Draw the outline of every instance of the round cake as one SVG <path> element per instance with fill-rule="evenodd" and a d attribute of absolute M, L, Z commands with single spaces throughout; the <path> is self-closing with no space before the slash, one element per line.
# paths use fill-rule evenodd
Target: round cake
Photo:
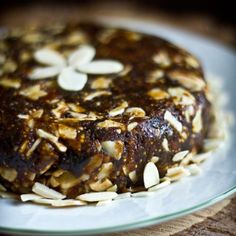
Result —
<path fill-rule="evenodd" d="M 191 157 L 202 150 L 203 141 L 206 136 L 210 121 L 210 103 L 207 98 L 207 86 L 200 63 L 194 56 L 182 49 L 158 37 L 122 29 L 107 27 L 91 23 L 64 24 L 42 27 L 30 27 L 23 29 L 3 30 L 0 35 L 0 183 L 9 191 L 17 193 L 30 193 L 35 183 L 40 183 L 70 198 L 75 198 L 81 194 L 92 192 L 117 192 L 117 193 L 142 191 L 153 185 L 149 180 L 148 173 L 144 176 L 145 168 L 156 168 L 161 178 L 168 176 L 173 180 L 184 174 L 184 167 L 191 164 Z"/>

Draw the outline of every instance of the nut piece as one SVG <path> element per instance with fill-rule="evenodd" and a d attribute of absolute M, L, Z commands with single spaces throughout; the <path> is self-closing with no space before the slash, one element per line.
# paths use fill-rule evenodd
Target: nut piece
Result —
<path fill-rule="evenodd" d="M 177 162 L 183 160 L 184 158 L 189 152 L 188 150 L 184 150 L 186 151 L 182 151 L 175 154 L 172 159 L 173 162 Z"/>
<path fill-rule="evenodd" d="M 150 90 L 147 94 L 151 97 L 156 100 L 159 100 L 169 98 L 169 94 L 166 92 L 158 88 L 153 88 L 155 89 Z"/>
<path fill-rule="evenodd" d="M 171 61 L 167 52 L 163 51 L 158 52 L 156 55 L 153 56 L 153 61 L 158 64 L 158 65 L 162 67 L 166 67 L 170 66 L 171 62 Z"/>
<path fill-rule="evenodd" d="M 135 128 L 137 128 L 135 127 L 139 124 L 137 122 L 133 122 L 129 124 L 128 123 L 127 130 L 130 132 L 131 131 Z"/>
<path fill-rule="evenodd" d="M 36 182 L 33 186 L 32 191 L 37 194 L 43 197 L 51 199 L 64 199 L 66 196 L 52 189 L 51 189 L 48 187 L 40 183 Z"/>
<path fill-rule="evenodd" d="M 114 116 L 121 115 L 124 111 L 127 106 L 128 108 L 128 103 L 127 102 L 123 102 L 121 105 L 115 108 L 110 111 L 109 112 L 109 116 Z"/>
<path fill-rule="evenodd" d="M 195 99 L 193 95 L 186 90 L 180 87 L 173 87 L 175 88 L 170 88 L 169 87 L 168 92 L 173 98 L 174 96 L 174 100 L 175 104 L 186 105 L 194 105 L 195 103 Z"/>
<path fill-rule="evenodd" d="M 75 199 L 77 199 L 88 202 L 95 202 L 100 201 L 111 200 L 117 197 L 118 194 L 114 192 L 93 192 L 95 193 L 90 192 L 92 193 L 87 193 L 80 195 Z"/>
<path fill-rule="evenodd" d="M 37 199 L 43 198 L 43 197 L 36 194 L 21 194 L 20 197 L 22 202 L 31 201 Z"/>
<path fill-rule="evenodd" d="M 168 111 L 166 111 L 164 115 L 164 119 L 170 123 L 179 133 L 181 133 L 183 128 L 181 123 L 176 119 L 178 118 L 176 118 Z"/>
<path fill-rule="evenodd" d="M 91 93 L 84 98 L 85 101 L 89 101 L 92 100 L 97 97 L 101 96 L 105 96 L 106 94 L 106 96 L 111 95 L 111 92 L 107 91 L 98 91 Z"/>
<path fill-rule="evenodd" d="M 131 171 L 128 175 L 129 177 L 132 181 L 134 184 L 137 180 L 137 174 L 135 170 Z"/>
<path fill-rule="evenodd" d="M 0 167 L 0 173 L 1 177 L 10 182 L 12 182 L 16 179 L 17 175 L 17 171 L 15 169 L 6 167 Z"/>
<path fill-rule="evenodd" d="M 148 162 L 145 167 L 144 170 L 143 177 L 144 185 L 146 189 L 158 184 L 160 181 L 159 172 L 156 166 L 153 162 Z"/>
<path fill-rule="evenodd" d="M 125 127 L 123 123 L 122 125 L 122 123 L 110 120 L 105 120 L 103 121 L 98 123 L 97 126 L 97 127 L 102 128 L 121 128 L 123 131 Z"/>
<path fill-rule="evenodd" d="M 118 140 L 119 141 L 105 141 L 101 143 L 103 149 L 109 156 L 113 157 L 118 160 L 121 158 L 123 152 L 124 144 L 122 141 Z"/>
<path fill-rule="evenodd" d="M 201 131 L 202 129 L 202 108 L 200 107 L 197 111 L 194 118 L 193 119 L 192 124 L 194 134 L 195 133 L 197 133 Z"/>
<path fill-rule="evenodd" d="M 201 77 L 196 75 L 191 72 L 186 71 L 184 72 L 176 70 L 175 70 L 168 73 L 168 76 L 171 80 L 179 82 L 181 85 L 192 91 L 200 91 L 204 89 L 206 85 L 205 81 Z"/>
<path fill-rule="evenodd" d="M 130 116 L 133 117 L 143 117 L 147 114 L 145 112 L 142 108 L 136 107 L 133 107 L 126 109 L 125 113 Z"/>
<path fill-rule="evenodd" d="M 91 83 L 91 88 L 94 89 L 107 89 L 111 83 L 111 79 L 106 78 L 102 77 L 100 77 L 98 78 Z"/>
<path fill-rule="evenodd" d="M 8 88 L 13 88 L 17 89 L 20 88 L 21 84 L 20 80 L 14 79 L 13 79 L 4 78 L 0 80 L 0 86 L 2 86 Z"/>
<path fill-rule="evenodd" d="M 99 180 L 95 182 L 89 184 L 90 188 L 94 191 L 99 192 L 107 190 L 107 189 L 113 185 L 111 181 L 109 179 L 105 179 L 104 181 Z"/>
<path fill-rule="evenodd" d="M 58 129 L 60 137 L 64 138 L 65 139 L 75 139 L 77 135 L 77 132 L 75 128 L 71 127 L 61 124 L 59 124 L 59 129 Z"/>
<path fill-rule="evenodd" d="M 148 79 L 147 77 L 147 82 L 150 83 L 154 83 L 156 82 L 164 76 L 164 71 L 159 69 L 156 70 L 150 73 Z"/>
<path fill-rule="evenodd" d="M 38 99 L 47 95 L 47 92 L 43 90 L 41 90 L 40 85 L 34 85 L 20 91 L 19 94 L 28 98 L 29 99 L 34 100 L 38 100 Z"/>

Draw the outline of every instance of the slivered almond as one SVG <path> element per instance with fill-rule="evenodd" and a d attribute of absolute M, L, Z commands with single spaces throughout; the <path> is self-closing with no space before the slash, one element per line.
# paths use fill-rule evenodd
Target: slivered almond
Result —
<path fill-rule="evenodd" d="M 128 123 L 127 129 L 129 132 L 133 130 L 134 128 L 135 130 L 135 127 L 139 124 L 137 122 L 133 122 L 129 124 Z"/>
<path fill-rule="evenodd" d="M 170 123 L 172 127 L 173 126 L 180 134 L 182 131 L 183 127 L 181 123 L 179 122 L 177 118 L 172 115 L 169 111 L 166 111 L 164 115 L 164 119 Z"/>
<path fill-rule="evenodd" d="M 171 80 L 179 82 L 184 87 L 193 91 L 200 91 L 205 88 L 206 84 L 202 77 L 196 75 L 191 72 L 186 71 L 184 72 L 176 70 L 174 70 L 170 72 L 169 71 L 168 75 Z"/>
<path fill-rule="evenodd" d="M 150 163 L 147 163 L 144 169 L 143 178 L 145 188 L 149 188 L 153 186 L 158 184 L 160 181 L 159 172 L 156 166 L 153 162 L 148 162 Z"/>
<path fill-rule="evenodd" d="M 36 194 L 22 194 L 20 195 L 21 201 L 26 202 L 27 201 L 31 201 L 35 199 L 38 199 L 43 198 L 43 197 Z"/>
<path fill-rule="evenodd" d="M 83 201 L 71 199 L 67 199 L 63 200 L 53 200 L 51 201 L 51 205 L 55 207 L 63 207 L 78 206 L 82 206 L 87 205 L 87 203 Z"/>
<path fill-rule="evenodd" d="M 182 151 L 175 154 L 172 159 L 173 162 L 177 162 L 183 160 L 183 158 L 190 152 L 187 150 L 183 151 Z"/>
<path fill-rule="evenodd" d="M 109 176 L 113 168 L 113 163 L 111 162 L 106 163 L 102 164 L 101 170 L 99 172 L 97 176 L 100 181 L 102 179 Z"/>
<path fill-rule="evenodd" d="M 153 88 L 155 89 L 150 90 L 147 94 L 151 97 L 156 100 L 166 99 L 170 97 L 168 93 L 163 90 L 162 90 L 158 88 Z"/>
<path fill-rule="evenodd" d="M 33 144 L 29 150 L 27 151 L 26 155 L 27 157 L 31 156 L 31 155 L 37 148 L 41 141 L 41 138 L 38 138 Z"/>
<path fill-rule="evenodd" d="M 66 196 L 40 183 L 36 182 L 33 186 L 32 191 L 37 194 L 43 197 L 51 199 L 64 199 Z"/>
<path fill-rule="evenodd" d="M 136 107 L 131 107 L 127 109 L 126 109 L 125 113 L 132 117 L 143 117 L 147 114 L 146 113 L 142 108 Z"/>
<path fill-rule="evenodd" d="M 94 191 L 99 192 L 107 190 L 107 189 L 113 185 L 111 181 L 109 179 L 105 179 L 104 181 L 99 180 L 95 182 L 89 184 L 90 188 Z"/>
<path fill-rule="evenodd" d="M 109 156 L 113 157 L 118 160 L 121 158 L 123 152 L 124 144 L 122 141 L 118 140 L 114 141 L 105 141 L 101 143 L 103 149 Z"/>
<path fill-rule="evenodd" d="M 128 103 L 127 102 L 123 102 L 122 104 L 121 102 L 121 105 L 115 108 L 110 111 L 109 112 L 109 116 L 113 116 L 112 117 L 114 116 L 121 115 L 124 111 L 127 106 L 128 108 Z"/>
<path fill-rule="evenodd" d="M 149 192 L 156 191 L 167 186 L 171 183 L 170 180 L 166 180 L 148 189 Z"/>
<path fill-rule="evenodd" d="M 169 145 L 168 141 L 165 137 L 162 142 L 162 147 L 163 147 L 165 151 L 170 151 L 169 146 Z"/>
<path fill-rule="evenodd" d="M 87 202 L 95 202 L 107 200 L 111 200 L 116 198 L 118 194 L 114 192 L 93 192 L 95 193 L 90 192 L 92 193 L 87 193 L 80 195 L 75 199 L 77 199 Z"/>
<path fill-rule="evenodd" d="M 202 129 L 202 108 L 200 107 L 197 111 L 194 118 L 193 119 L 192 124 L 193 132 L 195 133 L 199 133 Z"/>
<path fill-rule="evenodd" d="M 84 98 L 85 101 L 89 101 L 92 100 L 97 97 L 103 96 L 107 96 L 111 95 L 111 92 L 107 91 L 95 91 L 97 92 L 93 92 L 88 95 Z"/>
<path fill-rule="evenodd" d="M 91 62 L 86 64 L 80 65 L 77 66 L 77 69 L 82 72 L 84 73 L 93 74 L 107 74 L 118 73 L 122 71 L 124 67 L 120 62 L 113 60 L 95 60 Z"/>

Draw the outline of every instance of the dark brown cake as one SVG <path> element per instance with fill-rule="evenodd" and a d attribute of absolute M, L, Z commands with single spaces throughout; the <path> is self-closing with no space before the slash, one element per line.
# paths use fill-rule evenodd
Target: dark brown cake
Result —
<path fill-rule="evenodd" d="M 39 28 L 16 29 L 2 32 L 0 38 L 0 183 L 9 190 L 18 193 L 30 192 L 34 182 L 40 182 L 72 198 L 82 193 L 96 191 L 113 191 L 120 192 L 144 190 L 143 177 L 144 166 L 150 161 L 154 162 L 158 169 L 161 177 L 165 176 L 168 168 L 175 166 L 188 164 L 191 160 L 190 154 L 200 152 L 209 126 L 209 114 L 210 104 L 205 96 L 207 88 L 201 67 L 197 59 L 187 52 L 166 41 L 155 36 L 146 35 L 121 29 L 114 29 L 88 23 L 81 23 Z M 88 50 L 92 55 L 95 49 L 94 64 L 87 66 L 90 62 L 74 67 L 70 64 L 73 60 L 71 56 L 78 48 Z M 80 80 L 78 87 L 67 83 L 65 78 L 72 76 L 75 80 L 78 72 Z M 174 155 L 185 150 L 184 155 Z M 75 54 L 74 59 L 82 58 Z M 63 57 L 65 61 L 59 61 Z M 42 70 L 48 67 L 48 71 Z"/>

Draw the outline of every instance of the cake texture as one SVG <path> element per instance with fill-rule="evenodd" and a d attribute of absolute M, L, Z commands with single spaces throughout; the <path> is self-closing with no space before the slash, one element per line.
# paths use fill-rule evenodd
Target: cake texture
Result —
<path fill-rule="evenodd" d="M 151 169 L 156 167 L 161 178 L 165 177 L 169 168 L 181 167 L 191 164 L 191 156 L 201 151 L 209 126 L 211 105 L 207 98 L 207 86 L 199 61 L 188 52 L 158 37 L 122 29 L 111 28 L 89 23 L 76 23 L 78 24 L 54 25 L 49 27 L 5 30 L 0 37 L 0 182 L 7 190 L 17 193 L 30 193 L 33 185 L 37 182 L 56 190 L 70 198 L 75 198 L 82 193 L 108 191 L 117 193 L 142 191 L 155 184 L 148 183 L 148 173 L 143 179 L 144 167 Z"/>

